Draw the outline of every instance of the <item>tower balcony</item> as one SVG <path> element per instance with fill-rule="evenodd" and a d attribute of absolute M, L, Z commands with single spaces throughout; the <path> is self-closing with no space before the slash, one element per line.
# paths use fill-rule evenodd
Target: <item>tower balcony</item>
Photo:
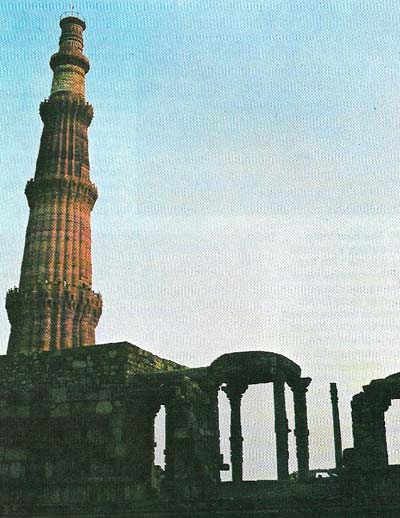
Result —
<path fill-rule="evenodd" d="M 30 209 L 31 208 L 35 207 L 38 201 L 47 199 L 49 195 L 51 196 L 56 194 L 58 195 L 63 194 L 72 198 L 79 199 L 88 203 L 91 209 L 98 198 L 98 193 L 96 185 L 92 182 L 72 177 L 43 176 L 37 179 L 30 179 L 27 183 L 25 191 Z"/>

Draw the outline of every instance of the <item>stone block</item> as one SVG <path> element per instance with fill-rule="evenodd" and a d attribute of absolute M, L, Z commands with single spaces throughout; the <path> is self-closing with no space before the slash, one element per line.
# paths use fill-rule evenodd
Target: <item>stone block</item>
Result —
<path fill-rule="evenodd" d="M 19 479 L 23 477 L 25 473 L 25 469 L 23 464 L 20 462 L 11 462 L 10 465 L 9 473 L 11 478 L 15 479 Z"/>
<path fill-rule="evenodd" d="M 113 406 L 111 402 L 109 401 L 101 401 L 97 403 L 96 408 L 96 414 L 101 415 L 107 415 L 111 414 L 113 410 Z"/>

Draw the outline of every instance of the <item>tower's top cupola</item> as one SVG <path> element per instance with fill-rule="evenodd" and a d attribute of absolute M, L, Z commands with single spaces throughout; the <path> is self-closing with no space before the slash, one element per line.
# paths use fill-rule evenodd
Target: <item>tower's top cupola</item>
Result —
<path fill-rule="evenodd" d="M 60 44 L 60 49 L 75 49 L 77 46 L 82 53 L 83 47 L 83 32 L 86 28 L 85 21 L 76 15 L 72 15 L 71 13 L 65 13 L 67 14 L 60 19 L 60 26 L 62 30 L 59 42 Z"/>
<path fill-rule="evenodd" d="M 72 11 L 64 14 L 61 18 L 60 25 L 62 32 L 59 41 L 59 51 L 53 55 L 50 60 L 50 66 L 53 70 L 54 74 L 51 90 L 51 95 L 61 93 L 70 93 L 85 97 L 85 75 L 90 69 L 89 61 L 83 53 L 83 32 L 86 27 L 85 21 L 76 12 Z"/>

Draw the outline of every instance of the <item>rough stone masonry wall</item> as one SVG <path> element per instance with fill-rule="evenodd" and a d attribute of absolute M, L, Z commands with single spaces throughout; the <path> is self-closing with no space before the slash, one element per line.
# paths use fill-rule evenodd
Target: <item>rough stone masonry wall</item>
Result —
<path fill-rule="evenodd" d="M 49 352 L 28 352 L 15 355 L 0 356 L 0 388 L 7 391 L 11 388 L 17 390 L 26 388 L 40 383 L 46 383 L 56 386 L 62 384 L 65 380 L 69 383 L 77 381 L 97 380 L 97 382 L 120 383 L 129 379 L 133 375 L 157 371 L 171 371 L 184 368 L 184 367 L 171 361 L 163 359 L 153 354 L 127 342 L 100 344 L 86 348 L 82 347 L 72 350 L 61 350 Z"/>
<path fill-rule="evenodd" d="M 119 343 L 52 352 L 27 353 L 0 358 L 0 504 L 4 506 L 20 503 L 24 505 L 62 505 L 95 501 L 120 501 L 144 498 L 151 488 L 153 441 L 152 433 L 135 434 L 130 425 L 132 419 L 138 423 L 145 423 L 146 387 L 137 388 L 130 386 L 129 381 L 138 374 L 181 369 L 180 365 L 162 359 L 128 343 Z M 135 463 L 131 452 L 145 450 L 144 445 L 150 446 L 151 454 L 144 463 Z"/>

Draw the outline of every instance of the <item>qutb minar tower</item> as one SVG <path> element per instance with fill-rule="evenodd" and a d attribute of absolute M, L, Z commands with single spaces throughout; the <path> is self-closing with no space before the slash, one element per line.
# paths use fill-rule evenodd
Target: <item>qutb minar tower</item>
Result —
<path fill-rule="evenodd" d="M 102 310 L 102 300 L 100 295 L 92 291 L 91 238 L 90 215 L 97 197 L 97 189 L 90 180 L 87 131 L 93 116 L 93 107 L 85 101 L 85 76 L 89 69 L 89 61 L 83 53 L 83 33 L 86 23 L 75 15 L 61 18 L 60 24 L 62 31 L 59 43 L 59 51 L 51 57 L 50 65 L 54 73 L 50 97 L 40 104 L 40 115 L 44 124 L 34 178 L 28 181 L 25 191 L 30 209 L 19 287 L 7 292 L 6 305 L 11 328 L 7 354 L 26 351 L 63 349 L 94 344 L 96 327 Z"/>

